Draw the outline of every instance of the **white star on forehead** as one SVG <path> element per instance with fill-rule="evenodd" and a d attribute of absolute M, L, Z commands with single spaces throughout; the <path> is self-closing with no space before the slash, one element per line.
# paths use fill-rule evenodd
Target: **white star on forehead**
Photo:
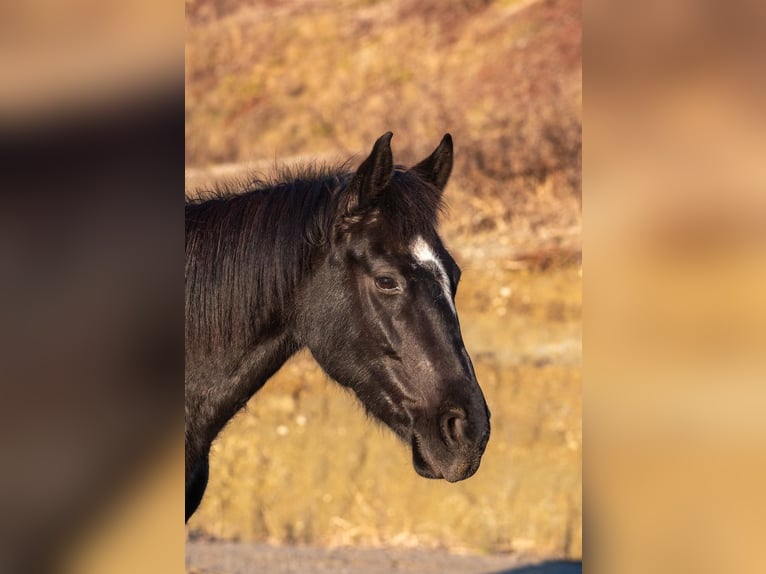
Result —
<path fill-rule="evenodd" d="M 419 263 L 430 268 L 435 269 L 435 273 L 444 291 L 445 296 L 454 314 L 456 312 L 451 294 L 449 279 L 442 263 L 438 258 L 431 247 L 421 236 L 417 236 L 410 245 L 411 252 L 415 260 Z"/>

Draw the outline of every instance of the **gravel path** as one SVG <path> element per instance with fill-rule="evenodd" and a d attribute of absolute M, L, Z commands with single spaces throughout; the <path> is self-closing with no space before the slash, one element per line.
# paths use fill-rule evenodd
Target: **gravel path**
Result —
<path fill-rule="evenodd" d="M 534 562 L 507 555 L 484 555 L 478 556 L 452 555 L 445 551 L 431 550 L 389 548 L 385 549 L 353 548 L 280 547 L 268 545 L 196 540 L 187 542 L 186 559 L 189 574 L 245 574 L 262 573 L 266 574 L 321 573 L 346 574 L 388 574 L 392 573 L 445 574 L 582 574 L 581 562 L 561 561 L 557 560 Z"/>

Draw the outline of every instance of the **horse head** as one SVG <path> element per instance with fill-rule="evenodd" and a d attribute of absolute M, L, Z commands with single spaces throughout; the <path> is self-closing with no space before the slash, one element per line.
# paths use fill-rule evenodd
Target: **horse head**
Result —
<path fill-rule="evenodd" d="M 314 254 L 310 279 L 304 283 L 297 300 L 297 315 L 303 341 L 329 376 L 353 391 L 369 412 L 411 446 L 414 469 L 424 477 L 459 481 L 472 476 L 478 468 L 490 434 L 490 414 L 463 342 L 454 298 L 462 272 L 436 232 L 443 192 L 453 167 L 452 137 L 447 133 L 432 154 L 410 169 L 394 166 L 390 144 L 391 132 L 379 138 L 368 156 L 335 193 L 327 240 Z"/>

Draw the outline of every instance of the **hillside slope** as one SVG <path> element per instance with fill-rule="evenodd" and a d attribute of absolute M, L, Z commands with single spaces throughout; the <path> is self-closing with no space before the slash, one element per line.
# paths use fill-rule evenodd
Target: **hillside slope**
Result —
<path fill-rule="evenodd" d="M 521 254 L 542 250 L 579 251 L 581 144 L 581 0 L 468 0 L 446 3 L 435 0 L 348 1 L 310 0 L 239 2 L 232 0 L 199 0 L 187 2 L 186 137 L 187 166 L 199 168 L 222 163 L 282 160 L 297 156 L 346 158 L 363 154 L 383 131 L 393 130 L 395 158 L 405 164 L 417 161 L 434 147 L 444 132 L 452 132 L 456 143 L 456 166 L 448 198 L 453 209 L 445 227 L 448 235 L 467 242 L 508 242 Z"/>

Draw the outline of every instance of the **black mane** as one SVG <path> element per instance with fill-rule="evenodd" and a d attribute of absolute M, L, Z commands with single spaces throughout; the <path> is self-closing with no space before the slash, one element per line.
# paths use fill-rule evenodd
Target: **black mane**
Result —
<path fill-rule="evenodd" d="M 220 183 L 186 202 L 186 300 L 185 305 L 187 346 L 204 345 L 206 349 L 242 349 L 268 332 L 276 320 L 290 312 L 290 296 L 310 270 L 311 253 L 332 239 L 333 227 L 340 217 L 345 194 L 354 193 L 352 184 L 354 173 L 345 163 L 339 166 L 304 166 L 297 168 L 283 168 L 276 177 L 269 179 L 248 178 L 237 182 Z M 439 191 L 412 172 L 397 167 L 382 200 L 373 208 L 403 241 L 418 233 L 433 232 L 442 205 Z M 365 214 L 347 214 L 358 219 Z"/>

